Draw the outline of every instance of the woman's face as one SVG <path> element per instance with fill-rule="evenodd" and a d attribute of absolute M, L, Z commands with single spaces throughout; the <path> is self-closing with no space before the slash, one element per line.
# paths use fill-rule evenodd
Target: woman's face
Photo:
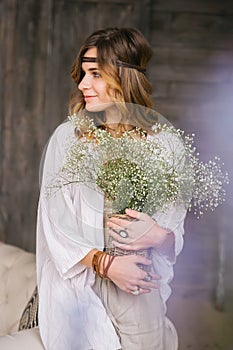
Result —
<path fill-rule="evenodd" d="M 106 83 L 102 77 L 101 72 L 98 67 L 98 62 L 82 62 L 82 69 L 84 73 L 84 76 L 78 86 L 79 90 L 81 90 L 82 94 L 83 94 L 86 105 L 86 109 L 91 112 L 97 112 L 105 110 L 114 105 L 112 99 L 108 94 L 106 90 Z M 88 57 L 97 58 L 97 49 L 94 47 L 87 50 L 84 57 Z"/>

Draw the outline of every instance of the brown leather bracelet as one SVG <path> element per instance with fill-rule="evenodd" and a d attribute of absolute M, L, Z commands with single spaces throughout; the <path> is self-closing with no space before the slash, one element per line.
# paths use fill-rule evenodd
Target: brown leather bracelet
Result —
<path fill-rule="evenodd" d="M 92 261 L 92 268 L 96 273 L 99 269 L 99 260 L 100 256 L 104 255 L 106 253 L 102 251 L 97 251 L 94 255 Z"/>
<path fill-rule="evenodd" d="M 108 271 L 110 267 L 113 262 L 113 261 L 115 258 L 116 257 L 112 255 L 106 254 L 109 255 L 109 260 L 107 266 L 104 268 L 102 277 L 106 279 L 109 279 L 108 275 Z"/>
<path fill-rule="evenodd" d="M 108 271 L 115 257 L 102 251 L 98 251 L 93 255 L 92 264 L 92 268 L 95 273 L 101 278 L 109 279 L 107 275 L 108 273 Z M 108 256 L 109 258 L 109 259 L 106 266 L 106 260 Z M 102 267 L 103 273 L 100 272 L 101 267 Z"/>

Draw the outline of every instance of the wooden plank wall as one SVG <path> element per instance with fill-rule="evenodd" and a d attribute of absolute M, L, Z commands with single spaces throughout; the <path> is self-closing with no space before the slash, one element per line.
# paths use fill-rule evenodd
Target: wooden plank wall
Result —
<path fill-rule="evenodd" d="M 233 300 L 232 296 L 233 284 L 232 274 L 233 258 L 232 252 L 233 240 L 232 229 L 233 187 L 232 183 L 233 175 L 233 167 L 232 163 L 233 155 L 233 1 L 198 0 L 194 1 L 176 0 L 155 0 L 152 5 L 152 20 L 150 28 L 150 39 L 154 48 L 154 56 L 150 72 L 153 80 L 155 105 L 158 110 L 172 121 L 176 125 L 188 132 L 196 134 L 196 142 L 201 159 L 205 160 L 218 154 L 225 163 L 225 167 L 228 171 L 232 182 L 227 188 L 227 202 L 214 212 L 210 213 L 200 220 L 195 219 L 189 214 L 185 226 L 185 247 L 175 266 L 174 292 L 168 306 L 168 311 L 178 330 L 180 344 L 179 349 L 201 349 L 208 348 L 231 349 L 233 342 L 233 337 L 227 323 L 233 321 Z M 217 287 L 220 294 L 217 299 Z M 217 312 L 215 307 L 224 312 Z"/>
<path fill-rule="evenodd" d="M 130 26 L 137 27 L 146 32 L 148 28 L 148 1 L 99 1 L 25 0 L 2 0 L 0 10 L 1 32 L 1 64 L 0 79 L 1 83 L 0 136 L 1 141 L 0 192 L 0 238 L 8 242 L 32 251 L 35 249 L 35 223 L 39 184 L 39 165 L 42 152 L 50 134 L 59 123 L 64 120 L 67 114 L 67 103 L 70 92 L 74 87 L 70 77 L 70 72 L 72 63 L 83 39 L 95 30 L 107 26 Z"/>
<path fill-rule="evenodd" d="M 221 2 L 208 0 L 184 1 L 186 0 L 167 1 L 157 0 L 152 3 L 152 20 L 150 29 L 150 40 L 154 48 L 154 55 L 150 73 L 153 80 L 155 105 L 157 109 L 179 127 L 190 133 L 195 133 L 196 144 L 202 160 L 206 160 L 212 158 L 216 155 L 220 156 L 232 180 L 233 177 L 233 167 L 232 163 L 233 155 L 233 2 L 226 0 Z M 233 204 L 233 186 L 231 182 L 227 189 L 227 202 L 206 220 L 201 220 L 196 227 L 199 232 L 205 231 L 205 225 L 213 226 L 215 232 L 222 229 L 231 232 L 232 222 L 231 216 Z M 218 239 L 216 233 L 212 243 L 217 245 Z M 227 235 L 226 240 L 229 244 L 231 235 Z M 213 235 L 210 231 L 210 240 Z"/>
<path fill-rule="evenodd" d="M 216 104 L 229 105 L 231 101 L 233 82 L 232 73 L 233 51 L 233 1 L 184 1 L 180 0 L 172 1 L 157 1 L 153 3 L 153 18 L 151 32 L 151 41 L 155 48 L 155 52 L 152 70 L 153 81 L 155 86 L 155 93 L 158 109 L 165 114 L 189 126 L 190 130 L 197 129 L 198 123 L 207 117 L 212 107 L 212 114 Z M 227 108 L 221 112 L 226 114 Z"/>
<path fill-rule="evenodd" d="M 149 69 L 149 74 L 154 90 L 155 108 L 176 124 L 188 131 L 197 133 L 197 142 L 203 155 L 217 151 L 219 155 L 226 159 L 228 165 L 232 150 L 227 141 L 232 135 L 231 120 L 232 108 L 231 99 L 233 84 L 232 62 L 233 56 L 233 8 L 232 1 L 200 0 L 175 0 L 112 0 L 104 1 L 88 0 L 84 1 L 76 0 L 0 0 L 0 48 L 1 52 L 0 75 L 1 86 L 0 93 L 0 238 L 34 252 L 35 246 L 35 220 L 39 186 L 38 182 L 39 164 L 42 151 L 52 131 L 67 115 L 67 102 L 73 84 L 69 76 L 72 62 L 83 39 L 94 30 L 109 26 L 135 26 L 142 30 L 152 44 L 154 51 L 154 57 Z"/>

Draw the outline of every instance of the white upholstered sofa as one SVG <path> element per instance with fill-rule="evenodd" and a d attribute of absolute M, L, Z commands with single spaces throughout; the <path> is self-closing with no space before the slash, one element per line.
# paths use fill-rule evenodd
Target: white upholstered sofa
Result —
<path fill-rule="evenodd" d="M 38 328 L 33 328 L 26 330 L 18 331 L 19 322 L 25 307 L 32 294 L 36 284 L 36 274 L 35 255 L 27 252 L 17 247 L 0 242 L 0 350 L 44 350 L 40 337 Z"/>

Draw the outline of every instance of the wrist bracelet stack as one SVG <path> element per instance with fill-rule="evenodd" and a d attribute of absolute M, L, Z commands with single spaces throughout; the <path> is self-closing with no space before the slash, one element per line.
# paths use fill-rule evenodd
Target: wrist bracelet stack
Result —
<path fill-rule="evenodd" d="M 108 276 L 108 271 L 115 257 L 102 251 L 99 251 L 95 253 L 92 260 L 92 267 L 93 269 L 100 278 L 109 279 Z M 103 273 L 100 272 L 101 268 L 102 268 Z"/>

